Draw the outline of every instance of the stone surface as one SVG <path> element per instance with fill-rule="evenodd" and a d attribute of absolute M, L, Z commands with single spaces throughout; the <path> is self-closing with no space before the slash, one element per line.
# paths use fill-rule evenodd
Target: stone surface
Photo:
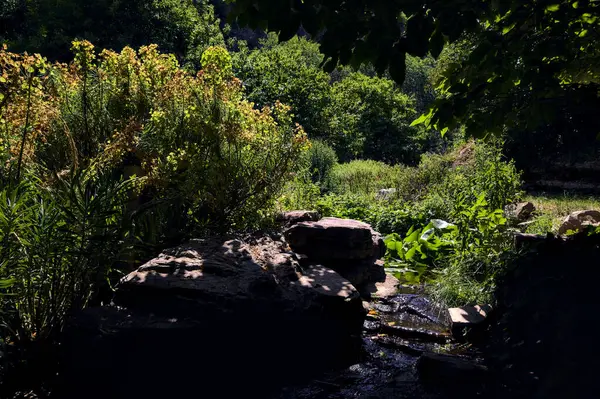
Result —
<path fill-rule="evenodd" d="M 492 309 L 490 305 L 478 305 L 474 306 L 466 306 L 448 309 L 453 326 L 470 326 L 482 323 L 485 321 L 489 314 Z"/>
<path fill-rule="evenodd" d="M 518 202 L 520 203 L 510 204 L 506 206 L 504 212 L 507 219 L 513 220 L 521 222 L 528 220 L 533 213 L 536 209 L 533 203 L 529 202 Z"/>
<path fill-rule="evenodd" d="M 64 382 L 56 397 L 69 398 L 145 397 L 196 397 L 200 388 L 203 397 L 240 397 L 247 389 L 262 397 L 269 396 L 262 389 L 275 387 L 276 383 L 264 384 L 264 376 L 278 383 L 290 382 L 298 375 L 356 361 L 360 353 L 360 336 L 366 312 L 356 288 L 346 279 L 325 266 L 301 268 L 293 254 L 286 252 L 286 244 L 265 237 L 251 240 L 198 240 L 166 251 L 123 278 L 117 289 L 113 306 L 90 308 L 79 314 L 66 329 L 60 375 Z M 172 384 L 164 381 L 194 381 L 190 383 Z M 231 375 L 235 375 L 236 384 L 231 384 Z"/>
<path fill-rule="evenodd" d="M 397 190 L 396 188 L 390 188 L 386 189 L 383 189 L 379 190 L 376 196 L 377 201 L 378 200 L 386 200 L 390 199 L 396 194 Z"/>
<path fill-rule="evenodd" d="M 318 212 L 314 211 L 300 210 L 290 211 L 281 213 L 277 218 L 277 220 L 287 227 L 294 225 L 301 222 L 314 221 L 318 221 L 320 217 L 319 216 Z"/>
<path fill-rule="evenodd" d="M 333 218 L 325 218 L 315 222 L 302 222 L 295 225 L 285 231 L 285 237 L 293 251 L 306 255 L 311 261 L 320 262 L 348 260 L 362 260 L 382 257 L 385 252 L 385 247 L 381 235 L 373 230 L 368 224 L 356 220 Z"/>
<path fill-rule="evenodd" d="M 581 230 L 586 226 L 592 225 L 593 226 L 600 226 L 600 211 L 594 210 L 583 210 L 574 212 L 567 216 L 563 221 L 558 231 L 559 234 L 565 234 L 569 231 L 573 231 L 577 232 Z"/>
<path fill-rule="evenodd" d="M 380 262 L 382 270 L 378 270 L 378 278 L 373 278 L 367 283 L 362 286 L 359 286 L 359 289 L 364 296 L 374 298 L 385 299 L 393 296 L 398 293 L 398 286 L 400 285 L 400 281 L 390 273 L 386 273 L 381 261 Z"/>
<path fill-rule="evenodd" d="M 358 292 L 351 282 L 344 278 L 334 271 L 321 265 L 313 265 L 304 270 L 304 272 L 297 282 L 292 283 L 293 286 L 305 287 L 315 291 L 322 295 L 327 296 L 340 297 L 346 300 L 350 300 L 359 298 L 359 294 Z"/>

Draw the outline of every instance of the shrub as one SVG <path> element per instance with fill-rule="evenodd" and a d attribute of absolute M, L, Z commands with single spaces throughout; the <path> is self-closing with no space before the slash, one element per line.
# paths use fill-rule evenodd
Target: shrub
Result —
<path fill-rule="evenodd" d="M 393 187 L 397 170 L 398 169 L 381 162 L 370 160 L 358 160 L 347 163 L 338 164 L 333 168 L 330 179 L 330 187 L 335 193 L 344 194 L 348 193 L 369 195 L 374 196 L 379 189 Z"/>
<path fill-rule="evenodd" d="M 456 207 L 457 215 L 453 224 L 436 218 L 422 228 L 423 224 L 413 226 L 404 237 L 398 234 L 393 234 L 386 237 L 386 265 L 390 271 L 395 272 L 399 278 L 413 284 L 429 281 L 434 283 L 430 291 L 438 301 L 451 305 L 459 305 L 483 303 L 491 303 L 496 281 L 506 270 L 506 266 L 513 254 L 512 241 L 506 232 L 506 220 L 502 215 L 502 210 L 491 208 L 485 199 L 485 194 L 480 194 L 473 205 L 458 200 Z"/>
<path fill-rule="evenodd" d="M 270 209 L 307 143 L 303 129 L 292 123 L 289 108 L 279 103 L 258 111 L 244 99 L 240 81 L 232 76 L 230 56 L 224 48 L 210 47 L 201 58 L 205 69 L 195 76 L 181 69 L 173 56 L 160 54 L 155 45 L 140 48 L 138 52 L 128 47 L 119 53 L 105 50 L 97 57 L 90 42 L 74 42 L 75 60 L 71 65 L 48 65 L 40 56 L 19 56 L 3 51 L 0 56 L 6 66 L 3 70 L 7 83 L 0 85 L 0 93 L 11 101 L 0 102 L 0 115 L 5 121 L 5 157 L 9 172 L 38 163 L 47 165 L 52 173 L 88 166 L 122 174 L 127 165 L 139 166 L 140 188 L 148 199 L 176 204 L 184 215 L 176 229 L 182 232 L 201 225 L 221 231 L 232 228 L 245 228 L 254 224 Z"/>
<path fill-rule="evenodd" d="M 324 122 L 321 112 L 328 102 L 330 93 L 329 76 L 319 66 L 324 57 L 319 50 L 319 45 L 304 38 L 295 37 L 288 41 L 279 43 L 276 35 L 272 32 L 259 48 L 250 51 L 244 48 L 233 56 L 236 75 L 244 81 L 248 100 L 254 102 L 259 106 L 271 106 L 278 101 L 290 105 L 296 121 L 302 125 L 311 138 L 322 137 Z"/>
<path fill-rule="evenodd" d="M 329 146 L 321 140 L 312 140 L 309 150 L 306 152 L 305 161 L 308 166 L 308 168 L 312 182 L 319 184 L 322 188 L 326 186 L 331 177 L 332 171 L 338 160 L 335 151 Z"/>

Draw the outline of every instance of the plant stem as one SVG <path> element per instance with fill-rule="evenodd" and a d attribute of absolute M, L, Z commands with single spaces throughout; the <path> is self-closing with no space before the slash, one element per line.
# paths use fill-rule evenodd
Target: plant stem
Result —
<path fill-rule="evenodd" d="M 27 136 L 27 132 L 29 123 L 31 107 L 31 92 L 32 82 L 33 76 L 30 76 L 28 83 L 28 92 L 27 107 L 25 123 L 23 130 L 21 143 L 18 161 L 16 177 L 16 183 L 18 183 L 20 179 L 20 174 L 22 165 L 22 161 L 24 150 L 24 148 Z"/>

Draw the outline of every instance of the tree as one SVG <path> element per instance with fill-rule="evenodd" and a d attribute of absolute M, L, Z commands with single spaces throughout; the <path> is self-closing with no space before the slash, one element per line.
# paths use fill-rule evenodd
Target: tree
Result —
<path fill-rule="evenodd" d="M 267 105 L 271 106 L 279 101 L 291 106 L 297 122 L 301 124 L 310 136 L 319 136 L 323 129 L 322 109 L 326 106 L 330 92 L 329 77 L 319 66 L 324 56 L 319 52 L 319 45 L 304 38 L 295 37 L 286 42 L 279 43 L 276 35 L 271 34 L 259 49 L 249 50 L 242 47 L 239 52 L 234 54 L 234 67 L 236 74 L 244 83 L 248 99 L 260 107 Z"/>
<path fill-rule="evenodd" d="M 467 35 L 475 37 L 466 62 L 450 64 L 438 86 L 446 95 L 436 101 L 425 116 L 418 120 L 445 131 L 463 123 L 468 134 L 476 136 L 502 132 L 513 125 L 525 126 L 528 131 L 548 123 L 570 105 L 575 104 L 580 108 L 573 118 L 580 120 L 579 126 L 588 131 L 599 130 L 593 110 L 598 108 L 598 69 L 600 54 L 596 44 L 600 30 L 600 3 L 592 0 L 539 0 L 524 2 L 515 0 L 495 1 L 396 1 L 374 0 L 370 1 L 314 0 L 296 1 L 291 3 L 272 0 L 238 0 L 233 14 L 241 22 L 251 23 L 281 32 L 282 40 L 290 36 L 301 26 L 312 35 L 321 34 L 321 50 L 327 58 L 325 68 L 330 71 L 339 63 L 357 66 L 365 62 L 372 62 L 378 72 L 382 73 L 387 69 L 396 82 L 404 82 L 406 54 L 422 57 L 430 53 L 437 58 L 446 43 L 453 43 Z"/>
<path fill-rule="evenodd" d="M 393 163 L 400 163 L 412 164 L 419 160 L 421 129 L 409 126 L 416 114 L 413 100 L 396 88 L 394 82 L 388 79 L 367 76 L 361 73 L 353 73 L 333 85 L 331 95 L 331 102 L 324 111 L 324 119 L 328 121 L 327 132 L 327 140 L 334 145 L 339 157 L 346 161 L 357 158 L 375 159 Z"/>
<path fill-rule="evenodd" d="M 77 38 L 92 41 L 99 47 L 119 51 L 126 46 L 138 46 L 153 43 L 158 44 L 162 51 L 176 54 L 179 60 L 199 69 L 201 53 L 210 45 L 224 45 L 224 40 L 212 6 L 207 0 L 131 0 L 127 1 L 111 0 L 91 0 L 87 1 L 69 0 L 0 0 L 0 4 L 6 3 L 5 11 L 0 11 L 0 22 L 6 22 L 7 29 L 0 30 L 0 40 L 7 41 L 12 51 L 40 52 L 52 59 L 64 61 L 69 60 L 71 56 L 70 49 L 71 41 Z"/>

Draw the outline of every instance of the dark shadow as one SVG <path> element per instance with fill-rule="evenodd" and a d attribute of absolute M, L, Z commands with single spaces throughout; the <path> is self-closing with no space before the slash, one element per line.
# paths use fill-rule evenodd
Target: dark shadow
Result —
<path fill-rule="evenodd" d="M 348 288 L 316 270 L 307 276 L 304 284 L 298 284 L 288 290 L 277 284 L 272 275 L 254 262 L 240 242 L 232 241 L 224 245 L 200 239 L 175 251 L 165 251 L 161 262 L 150 263 L 139 269 L 120 290 L 115 300 L 116 305 L 87 309 L 75 318 L 62 337 L 59 377 L 52 398 L 128 398 L 265 398 L 284 385 L 299 382 L 319 373 L 358 362 L 361 347 L 360 334 L 364 312 L 359 298 L 349 306 L 342 292 Z M 196 254 L 201 251 L 201 262 Z"/>
<path fill-rule="evenodd" d="M 550 236 L 530 249 L 524 248 L 524 255 L 516 261 L 513 269 L 498 284 L 497 295 L 499 306 L 492 319 L 488 338 L 484 349 L 495 382 L 490 386 L 489 398 L 589 398 L 597 396 L 597 371 L 600 365 L 600 347 L 596 344 L 600 321 L 596 314 L 600 303 L 597 284 L 600 279 L 600 235 L 580 234 L 565 240 Z"/>

